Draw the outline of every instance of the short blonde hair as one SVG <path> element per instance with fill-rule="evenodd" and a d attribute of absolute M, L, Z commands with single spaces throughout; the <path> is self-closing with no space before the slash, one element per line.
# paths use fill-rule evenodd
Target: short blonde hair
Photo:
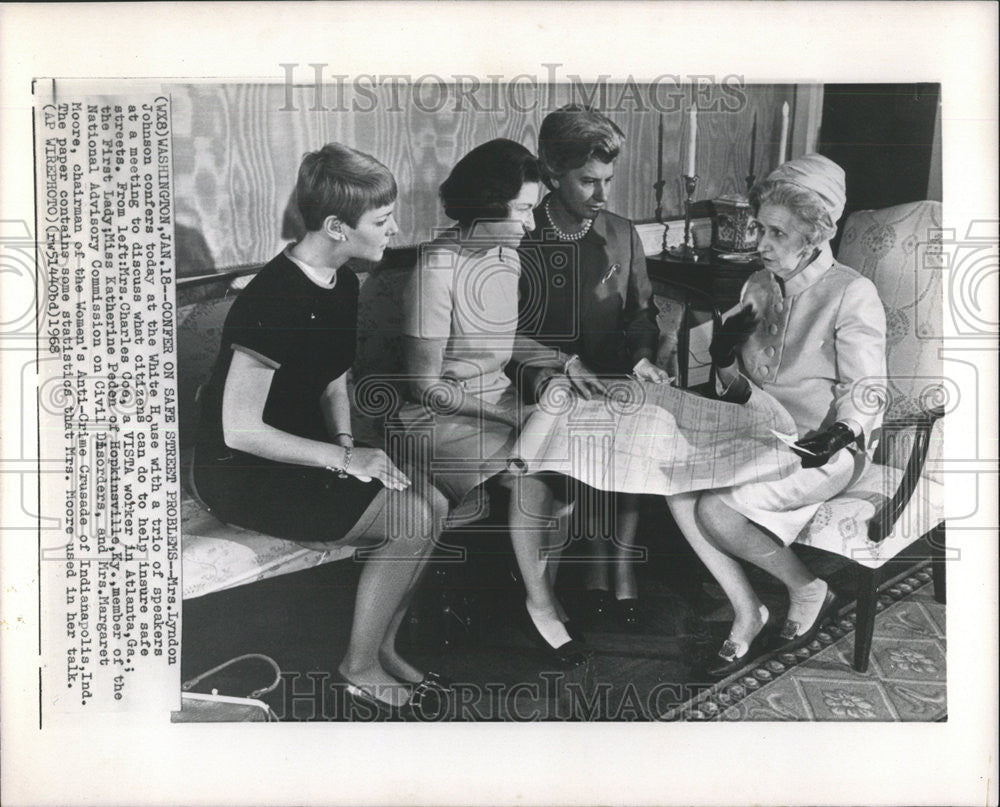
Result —
<path fill-rule="evenodd" d="M 356 227 L 361 216 L 369 210 L 387 205 L 395 201 L 398 192 L 394 177 L 386 167 L 372 156 L 338 143 L 329 143 L 319 150 L 305 155 L 299 169 L 295 195 L 297 206 L 307 231 L 320 230 L 326 218 L 333 215 L 352 228 Z"/>

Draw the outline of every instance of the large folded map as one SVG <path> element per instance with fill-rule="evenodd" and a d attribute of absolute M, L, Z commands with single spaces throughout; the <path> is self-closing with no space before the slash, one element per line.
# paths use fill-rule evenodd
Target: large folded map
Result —
<path fill-rule="evenodd" d="M 590 486 L 604 490 L 665 495 L 783 478 L 800 466 L 800 460 L 777 435 L 794 435 L 796 429 L 790 414 L 770 395 L 755 387 L 747 404 L 738 404 L 708 398 L 670 385 L 623 380 L 609 383 L 608 395 L 586 401 L 560 388 L 540 402 L 537 410 L 528 419 L 512 451 L 511 467 L 524 472 L 553 471 L 579 479 Z"/>

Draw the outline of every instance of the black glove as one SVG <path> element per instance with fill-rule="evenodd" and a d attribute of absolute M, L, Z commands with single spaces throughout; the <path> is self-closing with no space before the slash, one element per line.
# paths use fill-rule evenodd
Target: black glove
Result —
<path fill-rule="evenodd" d="M 794 445 L 804 450 L 795 452 L 801 457 L 802 468 L 813 468 L 825 465 L 834 454 L 856 442 L 857 438 L 849 426 L 841 422 L 837 422 L 825 430 L 811 437 L 796 442 Z"/>
<path fill-rule="evenodd" d="M 719 327 L 715 328 L 709 350 L 712 359 L 718 369 L 727 367 L 735 361 L 737 351 L 747 340 L 757 327 L 759 319 L 752 305 L 748 304 L 737 313 L 725 320 Z"/>

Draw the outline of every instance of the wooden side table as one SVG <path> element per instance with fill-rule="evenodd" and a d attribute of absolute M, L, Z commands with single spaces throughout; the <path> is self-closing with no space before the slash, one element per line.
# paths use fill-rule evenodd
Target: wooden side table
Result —
<path fill-rule="evenodd" d="M 724 261 L 711 249 L 695 249 L 696 260 L 679 258 L 667 253 L 647 257 L 647 270 L 655 293 L 680 303 L 682 310 L 678 338 L 678 368 L 680 385 L 687 388 L 688 378 L 691 328 L 711 318 L 718 322 L 722 313 L 738 302 L 743 284 L 752 273 L 763 267 L 758 261 L 742 262 Z M 714 380 L 714 367 L 710 375 L 710 382 Z"/>

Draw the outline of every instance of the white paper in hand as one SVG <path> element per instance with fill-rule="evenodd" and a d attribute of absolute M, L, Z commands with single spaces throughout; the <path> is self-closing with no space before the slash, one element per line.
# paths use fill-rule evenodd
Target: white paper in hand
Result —
<path fill-rule="evenodd" d="M 801 453 L 816 456 L 815 452 L 811 451 L 803 446 L 797 444 L 799 439 L 797 434 L 791 434 L 781 433 L 771 428 L 772 434 L 795 451 Z"/>

